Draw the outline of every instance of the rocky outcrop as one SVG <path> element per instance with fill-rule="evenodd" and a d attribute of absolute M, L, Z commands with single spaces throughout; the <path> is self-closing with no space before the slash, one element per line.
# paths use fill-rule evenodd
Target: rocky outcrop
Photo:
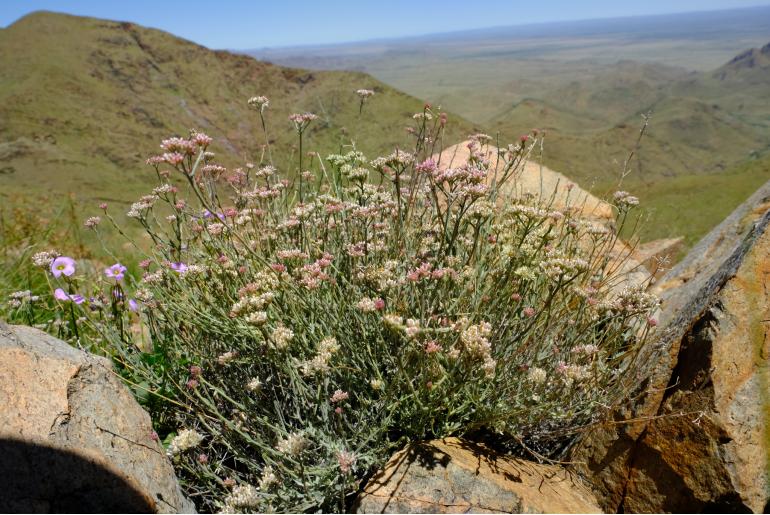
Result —
<path fill-rule="evenodd" d="M 0 454 L 5 462 L 14 465 L 0 467 L 0 512 L 194 512 L 194 506 L 182 495 L 171 465 L 153 434 L 150 418 L 115 374 L 108 360 L 88 354 L 33 328 L 18 326 L 10 327 L 0 321 Z"/>
<path fill-rule="evenodd" d="M 496 454 L 483 446 L 454 438 L 449 438 L 411 446 L 395 454 L 378 474 L 371 479 L 357 500 L 356 513 L 600 513 L 600 509 L 588 488 L 562 467 L 539 464 Z"/>
<path fill-rule="evenodd" d="M 585 464 L 579 469 L 592 482 L 605 511 L 643 512 L 766 511 L 770 497 L 768 422 L 770 418 L 770 385 L 768 321 L 770 317 L 770 188 L 769 182 L 693 248 L 685 259 L 665 275 L 655 288 L 662 298 L 659 342 L 646 349 L 638 400 L 617 418 L 635 422 L 615 424 L 589 432 L 577 448 L 572 459 Z"/>
<path fill-rule="evenodd" d="M 585 217 L 607 221 L 615 219 L 612 206 L 579 187 L 565 176 L 534 161 L 526 161 L 523 165 L 521 170 L 508 184 L 508 192 L 514 196 L 520 196 L 524 194 L 531 194 L 549 204 L 555 209 L 562 209 L 568 206 L 577 210 Z M 440 153 L 433 156 L 441 169 L 458 167 L 466 163 L 471 154 L 468 145 L 472 142 L 468 140 L 446 148 Z M 495 172 L 502 171 L 503 163 L 498 157 L 498 148 L 491 145 L 485 145 L 483 154 L 490 162 L 491 166 L 490 181 L 495 177 Z"/>

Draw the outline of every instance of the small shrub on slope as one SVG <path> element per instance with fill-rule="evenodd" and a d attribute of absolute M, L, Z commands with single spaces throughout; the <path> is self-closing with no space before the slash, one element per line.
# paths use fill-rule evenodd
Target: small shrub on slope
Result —
<path fill-rule="evenodd" d="M 163 141 L 164 154 L 149 160 L 161 183 L 128 212 L 144 227 L 155 248 L 141 264 L 143 277 L 134 277 L 117 264 L 89 286 L 63 263 L 50 263 L 64 320 L 71 320 L 72 338 L 110 354 L 149 410 L 189 493 L 202 510 L 253 511 L 343 511 L 364 479 L 398 447 L 411 441 L 486 431 L 538 456 L 557 456 L 583 428 L 604 418 L 638 380 L 635 365 L 637 350 L 649 334 L 648 318 L 658 301 L 640 290 L 613 291 L 618 265 L 609 255 L 617 237 L 603 226 L 579 218 L 579 207 L 556 210 L 532 197 L 514 198 L 506 194 L 536 142 L 532 136 L 501 151 L 496 164 L 483 158 L 487 137 L 474 137 L 469 162 L 448 170 L 432 160 L 446 117 L 426 108 L 412 129 L 415 147 L 371 160 L 354 149 L 320 159 L 315 154 L 291 181 L 268 164 L 227 171 L 214 163 L 207 136 L 198 133 Z M 314 118 L 307 114 L 293 118 L 299 137 Z M 171 176 L 184 179 L 186 189 L 170 185 Z M 618 202 L 621 219 L 634 203 Z"/>

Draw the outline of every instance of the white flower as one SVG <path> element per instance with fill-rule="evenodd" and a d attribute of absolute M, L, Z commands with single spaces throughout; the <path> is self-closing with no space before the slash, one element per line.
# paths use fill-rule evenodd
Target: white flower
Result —
<path fill-rule="evenodd" d="M 299 433 L 293 433 L 282 439 L 277 443 L 276 448 L 279 452 L 289 456 L 296 457 L 298 456 L 309 446 L 310 442 L 304 436 Z"/>
<path fill-rule="evenodd" d="M 532 382 L 536 384 L 541 384 L 545 382 L 547 378 L 547 372 L 541 368 L 537 367 L 534 367 L 529 369 L 528 375 L 528 379 Z"/>
<path fill-rule="evenodd" d="M 274 345 L 276 349 L 281 350 L 286 348 L 291 340 L 294 336 L 293 331 L 281 324 L 279 324 L 273 329 L 272 334 L 272 340 Z"/>
<path fill-rule="evenodd" d="M 167 451 L 169 455 L 173 456 L 198 446 L 203 441 L 204 437 L 193 429 L 182 429 L 172 440 Z"/>
<path fill-rule="evenodd" d="M 235 486 L 230 494 L 225 499 L 225 511 L 230 512 L 239 510 L 257 511 L 260 504 L 260 498 L 258 489 L 249 484 Z"/>
<path fill-rule="evenodd" d="M 260 391 L 262 387 L 262 383 L 259 378 L 252 378 L 246 385 L 247 390 L 252 392 L 256 392 Z"/>

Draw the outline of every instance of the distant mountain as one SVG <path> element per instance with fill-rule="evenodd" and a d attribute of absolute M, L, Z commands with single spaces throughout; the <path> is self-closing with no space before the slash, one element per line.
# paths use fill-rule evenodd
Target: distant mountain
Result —
<path fill-rule="evenodd" d="M 770 43 L 760 48 L 753 48 L 738 55 L 726 64 L 718 69 L 712 75 L 719 80 L 726 80 L 731 78 L 751 76 L 755 79 L 761 82 L 770 82 Z"/>
<path fill-rule="evenodd" d="M 146 190 L 151 176 L 143 160 L 158 149 L 159 138 L 196 128 L 215 137 L 213 147 L 227 166 L 241 164 L 246 160 L 258 162 L 263 153 L 264 138 L 258 114 L 247 107 L 248 97 L 265 94 L 271 101 L 266 117 L 278 167 L 292 171 L 296 139 L 287 116 L 293 112 L 312 111 L 321 117 L 309 129 L 306 150 L 335 151 L 355 137 L 357 147 L 373 157 L 408 142 L 404 129 L 412 114 L 422 110 L 423 102 L 359 72 L 319 72 L 281 67 L 222 51 L 214 51 L 157 30 L 132 24 L 43 12 L 26 16 L 0 32 L 0 193 L 3 203 L 11 202 L 19 192 L 56 193 L 74 192 L 83 198 L 127 201 Z M 452 115 L 449 135 L 454 142 L 474 131 L 472 124 Z M 361 87 L 377 91 L 361 115 L 355 91 Z"/>

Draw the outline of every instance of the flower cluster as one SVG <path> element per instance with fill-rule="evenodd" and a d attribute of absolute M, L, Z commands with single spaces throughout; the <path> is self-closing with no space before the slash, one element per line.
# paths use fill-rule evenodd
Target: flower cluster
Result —
<path fill-rule="evenodd" d="M 538 455 L 556 456 L 568 449 L 580 429 L 607 416 L 638 380 L 633 366 L 638 349 L 653 333 L 657 300 L 640 285 L 620 291 L 619 263 L 611 250 L 621 228 L 582 219 L 580 206 L 554 204 L 554 199 L 518 194 L 510 187 L 539 141 L 533 133 L 498 152 L 488 147 L 491 137 L 477 133 L 468 144 L 469 159 L 446 166 L 437 156 L 447 117 L 427 105 L 411 125 L 410 142 L 371 160 L 350 141 L 334 154 L 307 153 L 304 131 L 318 117 L 309 113 L 290 115 L 297 141 L 296 165 L 278 170 L 269 151 L 231 170 L 213 162 L 210 137 L 198 132 L 162 141 L 162 154 L 150 159 L 160 183 L 130 207 L 129 215 L 149 236 L 141 246 L 141 279 L 132 278 L 133 262 L 120 258 L 91 268 L 52 251 L 32 258 L 50 277 L 63 328 L 77 343 L 109 354 L 152 415 L 185 484 L 195 491 L 203 510 L 250 511 L 340 511 L 367 472 L 383 464 L 398 442 L 422 440 L 469 432 L 494 431 L 507 446 L 523 453 L 534 446 Z M 620 223 L 627 218 L 635 199 L 626 193 L 616 198 Z M 269 99 L 255 96 L 248 103 L 264 120 Z M 97 269 L 91 284 L 84 277 L 90 268 Z M 361 106 L 372 91 L 359 90 Z M 169 427 L 201 428 L 185 429 L 169 436 Z M 103 229 L 92 219 L 88 225 L 98 233 Z"/>

